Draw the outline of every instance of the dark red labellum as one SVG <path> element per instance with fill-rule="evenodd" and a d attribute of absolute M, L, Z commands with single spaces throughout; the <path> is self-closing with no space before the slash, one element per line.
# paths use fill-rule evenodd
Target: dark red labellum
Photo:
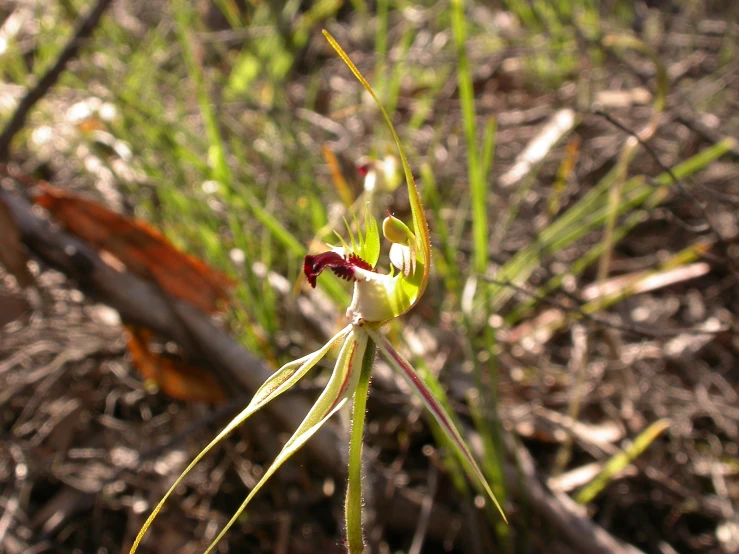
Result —
<path fill-rule="evenodd" d="M 306 255 L 304 261 L 304 272 L 310 285 L 314 288 L 316 287 L 317 278 L 322 272 L 326 268 L 330 269 L 339 277 L 348 281 L 355 281 L 355 268 L 358 267 L 370 271 L 374 271 L 370 265 L 355 254 L 351 254 L 346 258 L 335 252 L 330 251 L 316 255 Z"/>
<path fill-rule="evenodd" d="M 363 163 L 357 166 L 357 172 L 361 177 L 365 177 L 368 175 L 370 168 L 370 164 L 368 163 Z"/>

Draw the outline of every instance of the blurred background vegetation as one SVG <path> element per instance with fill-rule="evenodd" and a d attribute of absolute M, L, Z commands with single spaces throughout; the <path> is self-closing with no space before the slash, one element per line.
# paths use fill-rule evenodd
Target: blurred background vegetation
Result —
<path fill-rule="evenodd" d="M 390 138 L 370 100 L 319 33 L 329 29 L 370 81 L 398 127 L 428 211 L 434 249 L 432 281 L 423 304 L 389 332 L 463 422 L 512 523 L 508 527 L 475 495 L 422 411 L 381 367 L 370 399 L 367 473 L 368 543 L 374 552 L 583 552 L 577 521 L 593 521 L 611 535 L 646 552 L 735 552 L 739 547 L 737 274 L 739 81 L 737 6 L 731 1 L 606 2 L 517 0 L 480 2 L 184 0 L 115 0 L 82 51 L 38 104 L 13 144 L 10 160 L 24 173 L 91 197 L 121 213 L 146 220 L 176 244 L 236 279 L 232 303 L 222 322 L 245 347 L 274 367 L 317 348 L 341 323 L 350 288 L 336 278 L 309 292 L 300 279 L 303 255 L 320 248 L 370 196 L 379 212 L 406 216 L 408 208 Z M 218 423 L 174 445 L 151 466 L 141 466 L 94 492 L 94 502 L 47 533 L 44 518 L 70 467 L 82 475 L 91 464 L 116 467 L 115 449 L 162 443 L 212 412 L 142 388 L 122 348 L 72 377 L 69 373 L 42 391 L 49 406 L 69 394 L 57 386 L 86 374 L 106 394 L 141 393 L 114 415 L 139 441 L 103 425 L 87 437 L 45 445 L 53 464 L 32 470 L 21 516 L 1 527 L 5 552 L 123 552 L 141 522 L 141 512 L 167 488 L 183 462 L 203 445 Z M 261 496 L 220 548 L 223 552 L 340 552 L 342 483 L 301 457 Z M 239 502 L 271 452 L 242 435 L 195 474 L 146 546 L 150 552 L 198 552 Z M 53 65 L 91 2 L 27 0 L 0 4 L 0 117 L 7 122 L 23 94 Z M 86 322 L 85 300 L 60 292 L 59 302 L 79 306 L 44 315 L 70 327 Z M 419 499 L 417 518 L 389 517 L 398 488 Z M 8 445 L 35 440 L 43 423 L 19 436 L 5 406 Z M 562 522 L 547 516 L 542 502 L 571 515 Z M 533 482 L 546 485 L 546 502 L 530 492 Z M 313 395 L 325 376 L 320 374 L 301 394 Z M 48 288 L 66 290 L 74 285 L 49 278 Z"/>

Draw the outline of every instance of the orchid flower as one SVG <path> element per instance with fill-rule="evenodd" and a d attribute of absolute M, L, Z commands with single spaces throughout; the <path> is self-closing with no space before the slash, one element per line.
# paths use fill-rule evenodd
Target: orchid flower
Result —
<path fill-rule="evenodd" d="M 376 102 L 393 136 L 405 174 L 412 215 L 410 226 L 390 215 L 382 222 L 382 234 L 391 244 L 389 254 L 392 273 L 384 274 L 375 270 L 380 254 L 380 230 L 367 207 L 364 216 L 364 234 L 359 230 L 356 238 L 350 233 L 350 240 L 321 254 L 305 256 L 304 272 L 310 285 L 315 288 L 320 274 L 327 269 L 353 284 L 353 298 L 346 313 L 349 323 L 318 350 L 279 368 L 258 390 L 247 407 L 239 414 L 201 451 L 176 480 L 145 522 L 130 551 L 134 554 L 148 528 L 168 498 L 194 466 L 217 444 L 254 413 L 294 385 L 336 346 L 341 345 L 339 355 L 327 384 L 301 424 L 231 518 L 204 553 L 209 553 L 237 520 L 254 496 L 271 476 L 296 452 L 338 411 L 348 402 L 352 402 L 352 426 L 349 448 L 349 472 L 346 501 L 347 546 L 350 554 L 359 554 L 365 549 L 362 532 L 361 453 L 366 403 L 371 371 L 377 350 L 420 397 L 463 460 L 470 478 L 483 488 L 505 519 L 503 511 L 465 441 L 448 414 L 412 366 L 379 331 L 381 327 L 411 309 L 420 299 L 428 282 L 431 257 L 430 239 L 425 215 L 417 188 L 394 126 L 365 78 L 330 34 L 323 30 L 325 37 Z"/>

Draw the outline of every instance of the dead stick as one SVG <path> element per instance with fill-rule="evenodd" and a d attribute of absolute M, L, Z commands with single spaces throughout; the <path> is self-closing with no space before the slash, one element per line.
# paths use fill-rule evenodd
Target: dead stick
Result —
<path fill-rule="evenodd" d="M 117 310 L 124 322 L 143 326 L 177 343 L 189 354 L 196 356 L 201 364 L 214 372 L 221 382 L 231 383 L 227 391 L 235 396 L 246 393 L 253 394 L 273 372 L 260 360 L 215 326 L 209 317 L 181 300 L 172 297 L 165 299 L 160 288 L 126 271 L 118 271 L 109 266 L 88 245 L 68 234 L 52 228 L 48 222 L 38 218 L 31 211 L 31 207 L 25 200 L 0 189 L 0 202 L 5 202 L 21 234 L 24 244 L 38 257 L 76 281 L 81 289 Z M 330 473 L 339 478 L 346 473 L 343 455 L 346 444 L 333 427 L 327 426 L 305 445 L 312 459 L 316 460 Z M 288 399 L 278 399 L 264 408 L 284 429 L 292 431 L 299 426 L 311 405 L 303 398 L 293 395 Z"/>

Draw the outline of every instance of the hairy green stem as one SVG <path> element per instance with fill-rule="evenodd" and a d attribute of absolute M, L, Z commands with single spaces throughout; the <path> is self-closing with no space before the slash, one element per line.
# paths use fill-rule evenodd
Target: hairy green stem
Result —
<path fill-rule="evenodd" d="M 352 425 L 350 438 L 348 480 L 345 507 L 346 529 L 348 549 L 350 554 L 361 554 L 364 549 L 364 544 L 362 528 L 362 493 L 361 489 L 362 469 L 362 450 L 363 434 L 366 416 L 366 408 L 370 379 L 375 358 L 376 346 L 371 338 L 363 356 L 360 379 L 354 397 L 352 412 Z"/>

